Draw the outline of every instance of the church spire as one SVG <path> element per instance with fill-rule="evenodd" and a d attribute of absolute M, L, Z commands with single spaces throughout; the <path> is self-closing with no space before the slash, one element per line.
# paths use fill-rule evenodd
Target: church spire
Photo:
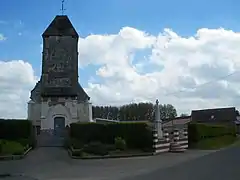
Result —
<path fill-rule="evenodd" d="M 70 36 L 78 38 L 78 34 L 68 17 L 65 15 L 57 15 L 47 28 L 42 35 L 43 37 L 54 36 Z"/>

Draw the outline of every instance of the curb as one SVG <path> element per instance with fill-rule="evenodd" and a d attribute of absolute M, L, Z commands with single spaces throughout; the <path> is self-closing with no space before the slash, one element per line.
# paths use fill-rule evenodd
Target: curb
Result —
<path fill-rule="evenodd" d="M 23 159 L 29 152 L 30 151 L 32 150 L 32 147 L 30 147 L 21 155 L 14 155 L 0 156 L 0 160 L 16 160 Z"/>
<path fill-rule="evenodd" d="M 68 153 L 71 158 L 74 159 L 81 159 L 85 160 L 90 159 L 88 160 L 93 159 L 103 159 L 124 158 L 139 157 L 148 156 L 152 156 L 155 154 L 151 152 L 149 153 L 143 153 L 129 154 L 113 155 L 97 156 L 89 156 L 85 157 L 73 156 L 72 154 L 72 150 L 70 149 L 68 149 Z"/>

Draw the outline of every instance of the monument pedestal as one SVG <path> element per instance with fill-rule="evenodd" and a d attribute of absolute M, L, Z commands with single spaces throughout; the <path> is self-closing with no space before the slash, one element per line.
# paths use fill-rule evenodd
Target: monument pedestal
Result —
<path fill-rule="evenodd" d="M 154 154 L 162 153 L 164 152 L 168 152 L 169 150 L 170 145 L 169 141 L 168 134 L 163 134 L 162 123 L 162 122 L 160 118 L 160 111 L 158 103 L 158 99 L 156 102 L 155 109 L 155 119 L 153 123 L 154 123 L 153 128 L 153 144 Z"/>
<path fill-rule="evenodd" d="M 156 125 L 156 128 L 159 140 L 160 139 L 164 139 L 163 136 L 162 123 L 162 121 L 161 120 L 157 120 L 155 121 Z"/>

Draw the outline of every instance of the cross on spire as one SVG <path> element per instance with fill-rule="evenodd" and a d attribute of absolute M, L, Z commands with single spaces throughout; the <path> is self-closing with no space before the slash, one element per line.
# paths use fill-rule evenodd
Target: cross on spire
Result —
<path fill-rule="evenodd" d="M 64 4 L 65 0 L 62 0 L 62 6 L 61 11 L 63 16 L 65 10 L 67 9 L 64 8 Z"/>

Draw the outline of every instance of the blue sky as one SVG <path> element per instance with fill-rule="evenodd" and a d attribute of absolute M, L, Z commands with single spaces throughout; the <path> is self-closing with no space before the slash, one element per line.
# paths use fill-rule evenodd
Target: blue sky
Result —
<path fill-rule="evenodd" d="M 117 33 L 122 27 L 127 26 L 133 27 L 147 32 L 156 35 L 165 28 L 170 28 L 179 34 L 183 36 L 193 35 L 197 29 L 205 27 L 210 28 L 215 28 L 222 27 L 236 31 L 240 31 L 240 24 L 238 19 L 240 16 L 239 11 L 240 1 L 236 0 L 203 0 L 199 1 L 187 0 L 170 0 L 166 1 L 160 0 L 109 0 L 66 0 L 65 5 L 66 13 L 70 18 L 73 24 L 79 33 L 81 37 L 85 37 L 92 33 L 95 34 L 106 34 Z M 0 61 L 7 61 L 21 59 L 30 62 L 38 76 L 40 72 L 41 53 L 40 45 L 42 41 L 41 34 L 51 21 L 57 14 L 61 14 L 61 0 L 42 0 L 38 1 L 34 0 L 1 0 L 0 11 L 0 32 L 6 36 L 7 40 L 0 43 Z M 86 83 L 85 79 L 89 79 L 90 75 L 95 73 L 96 67 L 90 66 L 80 71 L 80 76 L 84 85 Z"/>

